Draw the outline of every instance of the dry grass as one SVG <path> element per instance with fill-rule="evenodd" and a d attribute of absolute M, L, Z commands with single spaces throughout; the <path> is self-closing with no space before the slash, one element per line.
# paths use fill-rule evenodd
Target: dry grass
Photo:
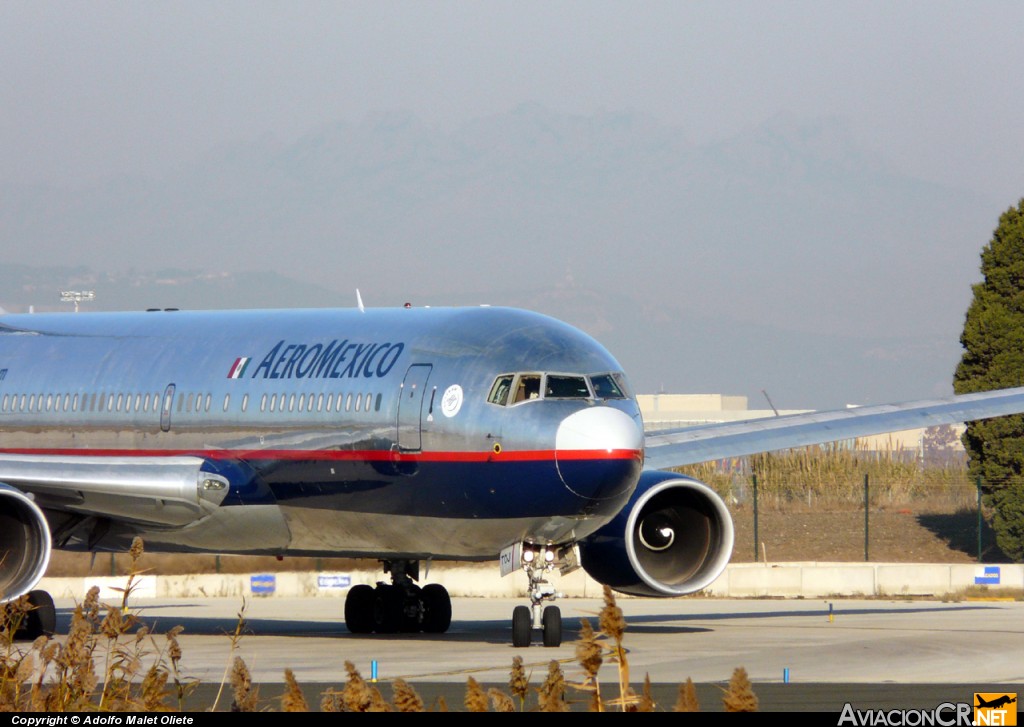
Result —
<path fill-rule="evenodd" d="M 182 653 L 176 641 L 177 630 L 168 633 L 166 644 L 161 647 L 127 605 L 141 570 L 137 565 L 142 555 L 142 543 L 137 539 L 130 551 L 130 568 L 120 604 L 100 604 L 98 588 L 90 589 L 83 602 L 75 606 L 68 634 L 62 642 L 41 636 L 26 651 L 16 646 L 16 635 L 29 606 L 26 598 L 4 606 L 0 628 L 0 710 L 61 712 L 96 711 L 180 711 L 191 684 L 180 676 L 178 665 Z M 167 689 L 170 682 L 176 687 L 173 691 Z"/>
<path fill-rule="evenodd" d="M 96 587 L 75 607 L 69 632 L 63 640 L 41 637 L 26 648 L 19 646 L 14 638 L 30 607 L 26 598 L 4 605 L 0 617 L 0 711 L 91 712 L 136 712 L 183 711 L 186 698 L 196 683 L 183 675 L 181 668 L 182 653 L 177 639 L 182 627 L 169 630 L 161 647 L 128 606 L 142 553 L 141 542 L 133 545 L 132 566 L 119 605 L 101 604 Z M 666 711 L 652 697 L 650 680 L 646 677 L 638 695 L 631 685 L 627 655 L 623 642 L 627 625 L 610 589 L 606 586 L 598 633 L 584 620 L 575 650 L 581 673 L 579 681 L 568 681 L 559 661 L 551 660 L 544 681 L 532 690 L 520 656 L 513 657 L 508 692 L 495 688 L 485 689 L 469 676 L 464 701 L 465 711 L 488 712 L 524 711 L 530 693 L 536 693 L 538 711 L 567 712 L 576 704 L 597 711 Z M 398 678 L 392 685 L 392 701 L 387 701 L 376 685 L 367 683 L 350 661 L 344 663 L 349 678 L 341 690 L 330 688 L 321 693 L 320 709 L 328 712 L 449 711 L 442 698 L 429 711 L 413 686 Z M 228 636 L 229 667 L 210 711 L 216 710 L 222 692 L 228 687 L 232 693 L 231 712 L 270 711 L 278 701 L 282 711 L 309 711 L 309 706 L 291 669 L 284 670 L 286 693 L 278 700 L 262 701 L 245 662 L 235 653 L 245 630 L 244 603 L 234 633 Z M 750 711 L 758 706 L 745 671 L 737 669 L 725 698 L 726 708 Z M 598 673 L 604 664 L 615 665 L 619 693 L 611 699 L 602 697 Z M 699 708 L 691 679 L 681 686 L 674 711 L 695 711 Z M 569 687 L 587 697 L 576 703 L 566 695 Z"/>
<path fill-rule="evenodd" d="M 752 500 L 752 477 L 756 476 L 759 507 L 770 509 L 856 509 L 863 506 L 864 476 L 869 478 L 870 507 L 887 507 L 911 505 L 947 512 L 974 508 L 976 500 L 976 484 L 969 478 L 965 460 L 954 459 L 927 466 L 897 448 L 879 452 L 832 444 L 751 456 L 727 463 L 714 462 L 678 468 L 681 473 L 687 474 L 711 485 L 727 502 L 746 504 Z"/>

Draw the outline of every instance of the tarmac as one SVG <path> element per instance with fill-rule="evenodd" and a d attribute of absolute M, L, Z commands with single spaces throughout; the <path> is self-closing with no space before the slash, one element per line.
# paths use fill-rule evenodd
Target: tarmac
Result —
<path fill-rule="evenodd" d="M 944 702 L 971 702 L 974 692 L 1024 692 L 1024 602 L 1005 601 L 825 600 L 649 599 L 619 598 L 628 627 L 623 638 L 632 686 L 638 691 L 647 675 L 660 710 L 671 710 L 681 683 L 693 679 L 704 711 L 720 711 L 722 690 L 737 667 L 745 667 L 763 711 L 815 711 L 839 714 L 847 702 L 857 709 L 928 709 Z M 576 661 L 574 641 L 584 617 L 596 628 L 601 599 L 561 599 L 564 640 L 560 647 L 544 648 L 538 637 L 530 648 L 511 647 L 511 614 L 518 598 L 454 598 L 452 626 L 447 634 L 353 635 L 344 627 L 341 599 L 265 597 L 261 598 L 140 599 L 130 604 L 155 634 L 146 646 L 152 657 L 166 649 L 165 630 L 181 624 L 181 673 L 202 685 L 188 705 L 192 710 L 210 709 L 235 655 L 243 657 L 267 707 L 279 709 L 285 668 L 291 669 L 314 709 L 327 688 L 342 688 L 347 678 L 344 662 L 351 662 L 368 681 L 375 674 L 384 697 L 391 697 L 390 683 L 400 677 L 414 686 L 429 706 L 442 694 L 451 708 L 461 710 L 467 678 L 506 689 L 513 656 L 521 656 L 535 688 L 544 680 L 551 659 L 559 661 L 568 683 L 580 682 L 584 673 Z M 607 653 L 599 675 L 606 698 L 618 695 L 618 667 Z M 58 633 L 66 633 L 74 601 L 59 599 Z M 571 690 L 569 695 L 582 710 L 586 697 Z M 231 697 L 222 694 L 216 708 L 228 709 Z M 241 638 L 232 639 L 241 618 Z"/>

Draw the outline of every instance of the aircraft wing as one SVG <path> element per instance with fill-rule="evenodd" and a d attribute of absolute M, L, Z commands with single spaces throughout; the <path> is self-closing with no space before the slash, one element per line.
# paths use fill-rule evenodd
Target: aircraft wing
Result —
<path fill-rule="evenodd" d="M 1024 386 L 937 399 L 763 418 L 733 423 L 703 425 L 646 432 L 645 438 L 645 466 L 653 470 L 714 460 L 890 432 L 965 422 L 1024 412 Z"/>
<path fill-rule="evenodd" d="M 203 471 L 204 461 L 199 457 L 179 456 L 139 458 L 62 455 L 0 454 L 0 482 L 29 494 L 40 507 L 86 515 L 107 516 L 141 524 L 178 527 L 194 522 L 216 509 L 227 495 L 228 483 L 224 477 Z"/>

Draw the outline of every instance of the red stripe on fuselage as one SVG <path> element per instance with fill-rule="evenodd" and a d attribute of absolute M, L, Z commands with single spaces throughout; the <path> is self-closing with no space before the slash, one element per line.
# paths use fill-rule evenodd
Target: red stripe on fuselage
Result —
<path fill-rule="evenodd" d="M 576 450 L 536 450 L 489 452 L 396 452 L 389 450 L 291 450 L 257 449 L 163 450 L 117 449 L 2 449 L 0 454 L 41 456 L 144 457 L 194 456 L 220 460 L 238 459 L 243 460 L 308 460 L 331 461 L 396 461 L 401 460 L 427 462 L 492 462 L 552 461 L 556 459 L 578 461 L 600 461 L 642 459 L 641 450 L 620 449 Z"/>

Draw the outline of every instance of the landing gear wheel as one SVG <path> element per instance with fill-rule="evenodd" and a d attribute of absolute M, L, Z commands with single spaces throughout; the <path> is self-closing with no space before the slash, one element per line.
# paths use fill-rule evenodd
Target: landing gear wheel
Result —
<path fill-rule="evenodd" d="M 530 646 L 532 635 L 532 622 L 531 613 L 529 607 L 520 605 L 514 608 L 512 622 L 512 643 L 514 647 L 521 648 Z"/>
<path fill-rule="evenodd" d="M 403 608 L 404 604 L 404 595 L 399 587 L 389 585 L 379 584 L 375 590 L 375 597 L 373 609 L 373 620 L 375 633 L 399 633 L 402 629 L 404 618 Z"/>
<path fill-rule="evenodd" d="M 351 588 L 346 598 L 344 610 L 346 626 L 351 633 L 358 634 L 367 634 L 372 632 L 374 628 L 374 621 L 373 617 L 375 602 L 375 595 L 374 588 L 368 585 L 356 585 Z"/>
<path fill-rule="evenodd" d="M 556 647 L 560 646 L 562 639 L 562 621 L 559 607 L 555 606 L 549 606 L 543 609 L 542 617 L 543 637 L 543 643 L 545 647 Z"/>
<path fill-rule="evenodd" d="M 32 590 L 27 596 L 29 604 L 33 609 L 26 613 L 21 629 L 16 633 L 16 638 L 22 638 L 26 640 L 34 640 L 43 635 L 51 636 L 56 630 L 56 614 L 54 602 L 51 595 L 46 590 Z"/>
<path fill-rule="evenodd" d="M 398 604 L 399 631 L 407 633 L 419 633 L 422 629 L 422 623 L 424 608 L 422 588 L 416 587 L 408 591 L 396 587 Z"/>
<path fill-rule="evenodd" d="M 424 611 L 422 629 L 426 633 L 445 633 L 450 626 L 452 613 L 450 596 L 445 588 L 439 584 L 428 584 L 422 588 L 421 597 Z"/>

